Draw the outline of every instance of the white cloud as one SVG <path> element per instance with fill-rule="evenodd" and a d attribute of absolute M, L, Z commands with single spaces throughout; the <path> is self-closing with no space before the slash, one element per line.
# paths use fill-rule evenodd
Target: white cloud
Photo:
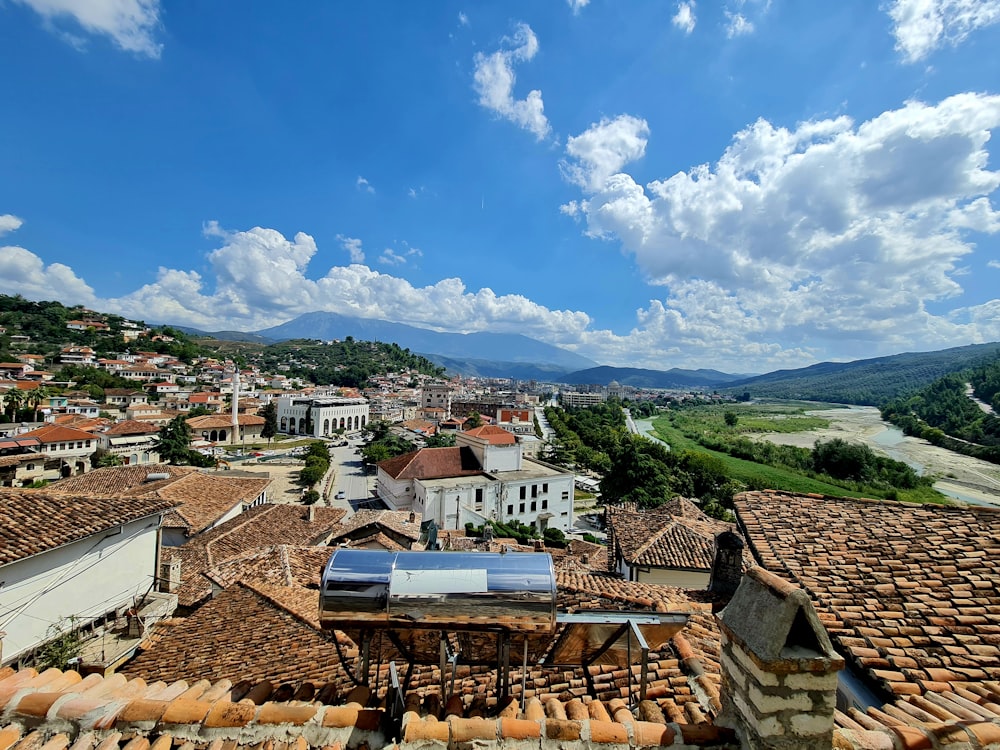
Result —
<path fill-rule="evenodd" d="M 921 60 L 943 45 L 955 46 L 962 43 L 974 30 L 1000 22 L 1000 0 L 894 0 L 888 10 L 894 25 L 893 32 L 896 39 L 895 49 L 902 54 L 905 61 L 912 63 Z"/>
<path fill-rule="evenodd" d="M 683 0 L 677 4 L 677 10 L 675 14 L 672 18 L 672 24 L 686 34 L 691 34 L 696 26 L 695 5 L 694 0 Z"/>
<path fill-rule="evenodd" d="M 20 218 L 11 214 L 0 215 L 0 235 L 19 229 L 23 222 Z"/>
<path fill-rule="evenodd" d="M 335 238 L 341 242 L 343 249 L 347 251 L 349 255 L 351 263 L 355 263 L 360 264 L 365 262 L 365 254 L 362 248 L 362 240 L 357 238 L 353 238 L 338 234 Z"/>
<path fill-rule="evenodd" d="M 458 22 L 460 26 L 469 26 L 469 19 L 467 15 L 463 12 L 458 12 Z"/>
<path fill-rule="evenodd" d="M 1000 269 L 1000 260 L 991 260 L 987 262 L 987 266 L 991 268 L 993 268 Z"/>
<path fill-rule="evenodd" d="M 527 24 L 519 23 L 513 36 L 503 41 L 505 47 L 489 55 L 477 53 L 474 59 L 474 88 L 479 95 L 479 104 L 534 134 L 538 140 L 544 139 L 550 133 L 550 126 L 544 114 L 544 106 L 540 90 L 531 90 L 523 100 L 515 99 L 513 91 L 516 78 L 513 64 L 529 61 L 536 55 L 539 48 L 537 37 Z"/>
<path fill-rule="evenodd" d="M 725 11 L 726 22 L 726 34 L 729 39 L 734 37 L 748 35 L 754 32 L 755 28 L 754 24 L 741 13 L 734 13 L 729 11 Z"/>
<path fill-rule="evenodd" d="M 74 274 L 71 268 L 61 263 L 54 263 L 47 266 L 36 255 L 19 246 L 2 246 L 0 250 L 0 281 L 3 293 L 11 295 L 21 295 L 29 299 L 57 299 L 66 304 L 73 305 L 77 304 L 92 305 L 95 301 L 93 289 Z"/>
<path fill-rule="evenodd" d="M 589 190 L 588 199 L 561 211 L 585 215 L 588 235 L 618 239 L 652 283 L 663 286 L 668 294 L 639 315 L 643 330 L 658 329 L 663 338 L 681 343 L 689 352 L 716 342 L 718 358 L 733 357 L 746 345 L 769 345 L 779 339 L 861 356 L 874 351 L 898 351 L 918 340 L 927 346 L 990 339 L 1000 322 L 989 323 L 988 306 L 962 317 L 933 316 L 925 304 L 960 295 L 961 260 L 974 250 L 966 232 L 1000 232 L 1000 216 L 989 199 L 1000 185 L 1000 173 L 987 169 L 989 132 L 1000 126 L 1000 96 L 960 94 L 932 106 L 916 101 L 857 125 L 846 117 L 803 123 L 791 130 L 760 120 L 737 134 L 715 165 L 702 165 L 641 187 L 628 173 L 612 174 L 603 181 L 569 178 Z"/>
<path fill-rule="evenodd" d="M 407 262 L 407 258 L 403 255 L 398 254 L 391 248 L 386 248 L 383 252 L 379 259 L 379 262 L 385 265 L 402 265 Z"/>
<path fill-rule="evenodd" d="M 589 4 L 590 0 L 567 0 L 567 3 L 570 7 L 574 15 L 578 14 L 581 10 Z"/>
<path fill-rule="evenodd" d="M 566 151 L 570 158 L 561 162 L 560 167 L 565 178 L 571 182 L 592 191 L 599 190 L 612 175 L 618 172 L 627 164 L 643 157 L 649 134 L 649 126 L 645 120 L 628 115 L 620 115 L 611 120 L 605 118 L 577 136 L 572 136 L 567 140 Z"/>
<path fill-rule="evenodd" d="M 121 50 L 152 58 L 160 58 L 163 45 L 155 40 L 155 32 L 159 26 L 160 0 L 15 0 L 31 8 L 52 25 L 70 19 L 88 33 L 107 35 Z M 78 35 L 63 33 L 77 47 L 83 43 Z"/>
<path fill-rule="evenodd" d="M 365 177 L 358 176 L 356 180 L 356 187 L 359 191 L 363 191 L 371 194 L 375 194 L 375 189 Z"/>

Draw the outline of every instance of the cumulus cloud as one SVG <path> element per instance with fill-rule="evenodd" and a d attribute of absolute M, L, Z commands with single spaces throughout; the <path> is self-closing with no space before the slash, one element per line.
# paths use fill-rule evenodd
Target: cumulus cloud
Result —
<path fill-rule="evenodd" d="M 29 299 L 51 299 L 55 294 L 61 302 L 72 305 L 78 304 L 92 305 L 96 298 L 92 288 L 74 274 L 71 268 L 61 263 L 53 263 L 46 266 L 36 255 L 19 246 L 1 246 L 0 251 L 0 276 L 3 293 L 11 295 L 21 295 Z"/>
<path fill-rule="evenodd" d="M 962 43 L 974 30 L 1000 22 L 1000 0 L 894 0 L 889 7 L 888 11 L 893 23 L 893 33 L 896 39 L 895 49 L 902 54 L 904 61 L 911 63 L 921 60 L 943 45 L 955 46 Z"/>
<path fill-rule="evenodd" d="M 572 136 L 567 140 L 566 151 L 569 158 L 559 164 L 564 176 L 569 181 L 590 191 L 600 190 L 607 180 L 626 165 L 643 157 L 649 134 L 649 126 L 645 120 L 628 115 L 621 115 L 613 119 L 603 119 L 578 136 Z"/>
<path fill-rule="evenodd" d="M 351 263 L 364 263 L 366 257 L 362 247 L 362 240 L 357 238 L 353 238 L 338 234 L 336 238 L 341 244 L 344 250 L 348 252 Z"/>
<path fill-rule="evenodd" d="M 59 32 L 76 46 L 82 46 L 83 41 L 79 36 L 62 28 L 59 24 L 68 20 L 87 33 L 107 36 L 122 50 L 146 57 L 160 58 L 163 45 L 155 40 L 155 32 L 159 26 L 160 0 L 14 0 L 29 7 L 41 16 L 47 24 Z"/>
<path fill-rule="evenodd" d="M 993 268 L 1000 269 L 1000 261 L 996 260 L 991 260 L 987 262 L 987 266 L 991 268 Z"/>
<path fill-rule="evenodd" d="M 695 5 L 694 0 L 687 0 L 678 3 L 676 12 L 672 19 L 672 24 L 686 34 L 691 34 L 696 26 Z"/>
<path fill-rule="evenodd" d="M 581 10 L 589 4 L 590 0 L 567 0 L 567 3 L 570 7 L 574 15 L 578 14 Z"/>
<path fill-rule="evenodd" d="M 721 352 L 780 339 L 807 342 L 858 355 L 858 342 L 869 342 L 880 351 L 898 350 L 917 340 L 929 345 L 1000 338 L 1000 318 L 990 318 L 989 308 L 951 319 L 927 313 L 926 303 L 960 295 L 960 261 L 974 250 L 967 233 L 1000 231 L 1000 216 L 989 199 L 1000 185 L 1000 173 L 987 169 L 987 141 L 1000 123 L 1000 96 L 961 94 L 932 105 L 914 101 L 858 125 L 846 117 L 806 122 L 788 130 L 761 119 L 737 134 L 718 161 L 642 185 L 621 171 L 602 179 L 582 180 L 572 172 L 567 177 L 589 191 L 588 198 L 561 211 L 584 214 L 589 235 L 618 239 L 653 284 L 663 286 L 668 294 L 639 315 L 644 330 L 656 329 L 673 341 L 717 343 Z"/>
<path fill-rule="evenodd" d="M 512 37 L 503 39 L 503 48 L 489 55 L 477 53 L 474 59 L 474 89 L 478 93 L 480 105 L 532 133 L 540 140 L 547 137 L 551 129 L 544 113 L 544 106 L 540 90 L 531 90 L 523 100 L 514 99 L 514 87 L 516 80 L 514 64 L 529 61 L 538 53 L 539 45 L 536 35 L 526 23 L 519 23 Z"/>
<path fill-rule="evenodd" d="M 20 218 L 11 214 L 0 215 L 0 235 L 19 229 L 23 222 Z"/>
<path fill-rule="evenodd" d="M 360 191 L 366 192 L 370 194 L 375 194 L 375 189 L 370 183 L 367 179 L 362 176 L 358 176 L 356 180 L 356 188 Z"/>

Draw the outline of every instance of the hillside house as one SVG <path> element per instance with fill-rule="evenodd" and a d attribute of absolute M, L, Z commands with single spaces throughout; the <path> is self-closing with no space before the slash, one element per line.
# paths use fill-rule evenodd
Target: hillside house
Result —
<path fill-rule="evenodd" d="M 94 434 L 78 429 L 55 424 L 49 424 L 19 435 L 20 439 L 37 439 L 40 444 L 40 453 L 46 457 L 45 479 L 55 479 L 86 473 L 90 467 L 90 458 L 97 449 L 98 441 Z"/>
<path fill-rule="evenodd" d="M 113 424 L 97 433 L 100 448 L 114 455 L 120 456 L 125 465 L 159 463 L 160 458 L 156 448 L 159 432 L 159 427 L 149 422 L 134 420 L 127 420 Z"/>
<path fill-rule="evenodd" d="M 696 589 L 708 588 L 716 551 L 716 537 L 721 533 L 734 531 L 734 525 L 708 517 L 691 500 L 676 498 L 655 509 L 643 510 L 618 508 L 610 506 L 605 507 L 605 522 L 608 538 L 608 557 L 609 571 L 620 575 L 627 580 Z"/>

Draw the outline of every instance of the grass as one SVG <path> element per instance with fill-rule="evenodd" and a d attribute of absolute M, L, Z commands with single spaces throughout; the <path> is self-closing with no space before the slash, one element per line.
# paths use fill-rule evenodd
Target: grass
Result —
<path fill-rule="evenodd" d="M 718 459 L 722 463 L 727 476 L 754 487 L 763 487 L 800 494 L 814 493 L 840 497 L 884 497 L 885 493 L 873 490 L 866 491 L 855 487 L 847 487 L 807 476 L 790 469 L 762 464 L 734 457 L 722 452 L 706 448 L 686 436 L 672 425 L 668 417 L 656 417 L 652 422 L 656 436 L 670 445 L 672 450 L 690 450 L 706 453 Z M 949 500 L 931 487 L 921 487 L 911 490 L 896 490 L 896 499 L 909 502 L 948 504 Z"/>

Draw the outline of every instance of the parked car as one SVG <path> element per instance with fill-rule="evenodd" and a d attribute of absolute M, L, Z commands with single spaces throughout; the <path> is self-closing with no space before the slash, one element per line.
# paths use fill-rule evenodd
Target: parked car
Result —
<path fill-rule="evenodd" d="M 346 495 L 344 490 L 339 490 L 335 495 L 335 499 L 345 499 Z"/>

